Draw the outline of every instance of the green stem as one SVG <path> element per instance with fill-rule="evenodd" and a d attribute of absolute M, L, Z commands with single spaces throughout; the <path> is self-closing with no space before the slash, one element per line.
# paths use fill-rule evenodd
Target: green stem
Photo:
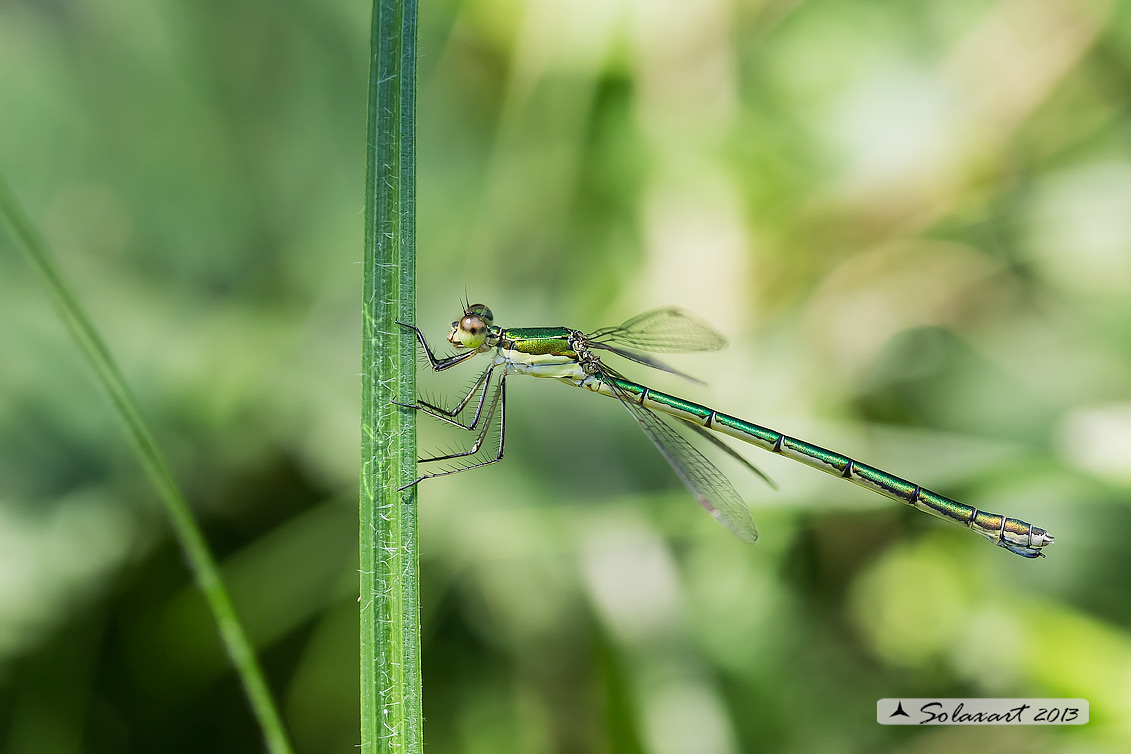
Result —
<path fill-rule="evenodd" d="M 144 468 L 157 488 L 170 519 L 174 533 L 213 615 L 228 653 L 242 681 L 254 712 L 263 731 L 269 750 L 275 754 L 289 754 L 291 748 L 258 663 L 236 614 L 218 568 L 165 460 L 143 418 L 139 406 L 104 342 L 70 290 L 43 242 L 0 175 L 0 213 L 31 266 L 39 273 L 54 299 L 63 320 L 127 428 L 128 434 Z"/>
<path fill-rule="evenodd" d="M 392 401 L 411 402 L 415 399 L 415 342 L 411 332 L 395 322 L 414 322 L 415 298 L 414 214 L 415 188 L 414 158 L 415 72 L 417 6 L 415 0 L 374 0 L 367 134 L 366 221 L 365 231 L 362 402 L 362 455 L 360 487 L 361 653 L 361 741 L 363 753 L 422 751 L 418 572 L 415 487 L 397 491 L 416 477 L 415 419 L 413 412 L 394 405 Z"/>

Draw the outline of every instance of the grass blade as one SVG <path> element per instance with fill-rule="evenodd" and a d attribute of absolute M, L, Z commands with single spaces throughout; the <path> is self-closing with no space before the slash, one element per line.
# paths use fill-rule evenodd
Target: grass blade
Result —
<path fill-rule="evenodd" d="M 141 462 L 163 501 L 175 535 L 216 622 L 222 640 L 242 681 L 246 693 L 263 732 L 268 749 L 275 754 L 288 754 L 291 750 L 287 737 L 256 658 L 236 614 L 216 563 L 166 462 L 141 414 L 140 408 L 103 340 L 72 294 L 41 238 L 19 206 L 4 180 L 0 175 L 0 214 L 29 263 L 41 277 L 54 300 L 67 327 L 125 425 L 130 439 Z"/>

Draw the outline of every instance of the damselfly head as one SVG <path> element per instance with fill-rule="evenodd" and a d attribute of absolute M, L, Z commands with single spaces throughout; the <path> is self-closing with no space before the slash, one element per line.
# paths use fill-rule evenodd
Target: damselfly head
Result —
<path fill-rule="evenodd" d="M 485 304 L 472 304 L 465 309 L 462 319 L 452 322 L 452 329 L 448 337 L 448 341 L 457 348 L 477 349 L 483 345 L 489 333 L 490 328 L 493 323 L 493 313 Z"/>

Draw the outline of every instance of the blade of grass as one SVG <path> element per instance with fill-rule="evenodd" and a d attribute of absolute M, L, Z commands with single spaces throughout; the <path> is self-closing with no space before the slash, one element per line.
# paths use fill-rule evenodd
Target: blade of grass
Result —
<path fill-rule="evenodd" d="M 289 754 L 291 749 L 279 716 L 258 663 L 236 614 L 216 563 L 166 462 L 142 416 L 139 406 L 103 340 L 71 292 L 44 243 L 19 205 L 4 179 L 0 175 L 0 214 L 27 260 L 41 277 L 54 300 L 67 327 L 125 425 L 130 439 L 141 462 L 163 501 L 178 542 L 212 613 L 223 642 L 241 679 L 270 751 L 276 754 Z"/>
<path fill-rule="evenodd" d="M 415 487 L 397 491 L 415 478 L 416 460 L 415 416 L 391 401 L 412 402 L 415 397 L 415 343 L 412 333 L 395 322 L 414 322 L 415 298 L 414 203 L 415 73 L 417 6 L 415 0 L 375 0 L 373 7 L 367 129 L 366 212 L 364 264 L 361 476 L 360 480 L 361 740 L 363 753 L 389 752 L 418 754 L 422 749 L 422 723 L 419 633 L 419 597 Z"/>

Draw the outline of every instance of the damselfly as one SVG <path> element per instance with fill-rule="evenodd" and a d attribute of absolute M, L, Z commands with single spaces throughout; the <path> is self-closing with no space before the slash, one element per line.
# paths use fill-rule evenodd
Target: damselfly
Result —
<path fill-rule="evenodd" d="M 506 380 L 512 373 L 551 378 L 617 399 L 630 413 L 701 505 L 740 539 L 753 543 L 758 534 L 746 505 L 728 479 L 686 439 L 654 412 L 673 417 L 770 483 L 770 479 L 710 431 L 721 433 L 843 478 L 932 515 L 966 526 L 1002 547 L 1026 558 L 1042 556 L 1041 549 L 1055 540 L 1048 532 L 1021 520 L 978 510 L 848 457 L 690 401 L 630 381 L 602 361 L 599 352 L 608 352 L 644 365 L 688 377 L 652 357 L 623 347 L 661 353 L 714 352 L 725 345 L 725 338 L 710 327 L 678 309 L 664 308 L 641 314 L 618 326 L 587 333 L 563 327 L 503 328 L 494 325 L 492 311 L 482 303 L 467 306 L 461 318 L 453 323 L 447 341 L 463 352 L 437 359 L 420 328 L 398 322 L 414 331 L 434 372 L 445 371 L 481 353 L 493 353 L 492 361 L 454 408 L 445 408 L 423 400 L 404 405 L 478 434 L 469 450 L 423 459 L 419 462 L 455 461 L 464 465 L 420 476 L 406 487 L 427 479 L 489 465 L 503 459 L 506 430 Z M 486 460 L 475 462 L 497 413 L 500 427 L 497 453 Z M 476 404 L 470 423 L 459 420 L 473 400 Z"/>

